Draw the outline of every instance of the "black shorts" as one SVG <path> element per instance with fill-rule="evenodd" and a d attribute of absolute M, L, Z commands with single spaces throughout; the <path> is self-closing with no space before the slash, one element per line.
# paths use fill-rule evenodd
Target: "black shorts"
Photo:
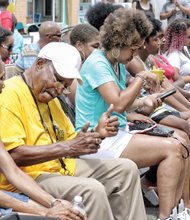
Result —
<path fill-rule="evenodd" d="M 180 113 L 176 111 L 164 111 L 164 112 L 160 114 L 150 118 L 155 121 L 157 123 L 158 123 L 163 119 L 168 116 L 172 115 L 177 117 L 180 118 L 181 118 Z"/>

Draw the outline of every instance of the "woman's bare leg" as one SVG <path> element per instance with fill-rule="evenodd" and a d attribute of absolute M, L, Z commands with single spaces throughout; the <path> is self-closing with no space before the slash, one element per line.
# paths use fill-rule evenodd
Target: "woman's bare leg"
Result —
<path fill-rule="evenodd" d="M 171 210 L 175 207 L 177 194 L 176 194 L 179 181 L 184 181 L 180 179 L 184 166 L 184 162 L 182 158 L 182 151 L 180 143 L 176 140 L 171 138 L 165 138 L 141 134 L 134 135 L 124 151 L 120 157 L 132 159 L 136 163 L 139 168 L 151 166 L 158 164 L 157 179 L 158 191 L 160 202 L 160 209 L 159 218 L 162 219 L 168 218 L 171 213 Z"/>
<path fill-rule="evenodd" d="M 188 121 L 187 114 L 183 113 L 180 113 L 180 114 L 182 118 L 177 117 L 173 115 L 170 115 L 166 117 L 161 120 L 160 120 L 159 124 L 171 127 L 175 129 L 175 128 L 179 130 L 181 130 L 187 134 L 190 139 L 190 121 Z M 189 118 L 190 116 L 190 110 L 189 112 Z"/>
<path fill-rule="evenodd" d="M 189 195 L 190 189 L 190 170 L 190 157 L 186 158 L 188 159 L 184 159 L 184 171 L 183 173 L 184 175 L 185 176 L 180 178 L 181 181 L 178 183 L 180 184 L 179 189 L 181 186 L 182 183 L 183 185 L 182 198 L 183 198 L 185 205 L 186 208 L 190 208 L 190 193 Z M 174 136 L 177 137 L 178 140 L 187 147 L 188 150 L 190 150 L 190 141 L 187 133 L 184 133 L 186 132 L 174 128 L 175 131 Z M 184 156 L 187 156 L 187 153 L 184 147 L 181 144 L 182 148 L 182 151 Z M 179 191 L 177 199 L 178 198 L 179 201 L 179 197 L 180 193 Z M 183 184 L 183 180 L 184 178 L 184 182 Z"/>

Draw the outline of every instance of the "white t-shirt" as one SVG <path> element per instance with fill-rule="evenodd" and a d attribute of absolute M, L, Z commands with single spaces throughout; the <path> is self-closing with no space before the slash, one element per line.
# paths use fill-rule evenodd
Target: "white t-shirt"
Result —
<path fill-rule="evenodd" d="M 174 3 L 169 0 L 167 0 L 167 1 L 163 6 L 162 11 L 161 9 L 161 13 L 166 13 L 174 9 L 177 9 L 177 13 L 171 16 L 167 19 L 168 23 L 169 24 L 173 22 L 174 20 L 179 19 L 186 19 L 187 17 L 187 15 L 183 12 L 177 8 L 176 7 L 175 3 Z M 188 8 L 190 7 L 188 1 L 189 0 L 178 0 L 179 3 L 184 7 Z"/>
<path fill-rule="evenodd" d="M 167 54 L 167 58 L 170 64 L 174 67 L 178 69 L 179 69 L 179 74 L 183 76 L 190 75 L 190 59 L 181 52 L 179 51 L 175 51 L 173 52 L 168 55 Z"/>

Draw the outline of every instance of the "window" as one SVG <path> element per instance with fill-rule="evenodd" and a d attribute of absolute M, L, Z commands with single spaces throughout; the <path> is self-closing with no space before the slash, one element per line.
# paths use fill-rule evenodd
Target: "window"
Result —
<path fill-rule="evenodd" d="M 52 0 L 43 0 L 43 16 L 48 17 L 52 16 Z"/>
<path fill-rule="evenodd" d="M 33 23 L 33 14 L 34 6 L 33 8 L 34 4 L 34 0 L 27 0 L 27 23 Z"/>

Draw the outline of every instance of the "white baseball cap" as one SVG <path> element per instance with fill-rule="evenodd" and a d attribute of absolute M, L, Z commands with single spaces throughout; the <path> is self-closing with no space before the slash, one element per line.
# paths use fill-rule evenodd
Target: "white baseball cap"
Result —
<path fill-rule="evenodd" d="M 51 42 L 44 46 L 40 51 L 38 55 L 39 58 L 42 58 L 47 59 L 52 61 L 54 67 L 58 74 L 64 78 L 74 79 L 78 79 L 79 84 L 82 84 L 82 79 L 79 72 L 81 65 L 81 59 L 80 55 L 78 51 L 75 47 L 63 42 Z"/>

